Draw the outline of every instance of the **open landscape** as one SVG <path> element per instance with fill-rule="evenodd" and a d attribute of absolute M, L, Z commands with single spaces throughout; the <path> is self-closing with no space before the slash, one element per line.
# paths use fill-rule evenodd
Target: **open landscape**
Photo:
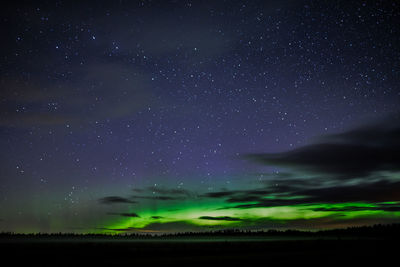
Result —
<path fill-rule="evenodd" d="M 192 266 L 249 267 L 289 265 L 348 266 L 374 265 L 382 267 L 399 265 L 400 221 L 400 0 L 87 0 L 83 1 L 55 0 L 20 1 L 2 0 L 0 6 L 0 266 Z"/>
<path fill-rule="evenodd" d="M 210 233 L 185 233 L 170 235 L 71 235 L 64 234 L 56 235 L 24 235 L 2 234 L 0 238 L 0 247 L 2 254 L 8 258 L 12 258 L 15 263 L 19 262 L 42 265 L 69 265 L 88 264 L 98 266 L 123 266 L 141 264 L 149 266 L 156 266 L 169 264 L 184 266 L 255 264 L 259 265 L 280 264 L 320 264 L 331 266 L 342 264 L 373 264 L 384 265 L 397 258 L 397 245 L 400 235 L 400 225 L 377 226 L 314 232 L 292 231 L 277 231 L 255 232 L 229 231 Z"/>

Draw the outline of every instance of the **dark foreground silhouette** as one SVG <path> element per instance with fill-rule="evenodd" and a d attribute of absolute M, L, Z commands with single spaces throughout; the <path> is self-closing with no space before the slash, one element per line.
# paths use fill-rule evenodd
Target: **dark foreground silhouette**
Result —
<path fill-rule="evenodd" d="M 247 232 L 232 230 L 203 233 L 185 233 L 159 236 L 141 235 L 125 235 L 121 236 L 60 234 L 56 235 L 19 235 L 4 233 L 0 235 L 0 249 L 3 261 L 11 260 L 13 266 L 17 264 L 24 266 L 79 266 L 84 264 L 91 266 L 164 266 L 174 265 L 183 266 L 210 266 L 214 265 L 238 266 L 273 266 L 279 264 L 339 266 L 343 264 L 370 265 L 386 266 L 389 262 L 398 262 L 398 246 L 400 230 L 400 225 L 379 225 L 371 227 L 363 227 L 314 232 L 288 231 L 269 231 Z"/>

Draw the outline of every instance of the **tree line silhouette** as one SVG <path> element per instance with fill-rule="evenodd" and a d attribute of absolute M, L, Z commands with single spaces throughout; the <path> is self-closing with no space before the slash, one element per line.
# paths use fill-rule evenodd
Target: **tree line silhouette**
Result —
<path fill-rule="evenodd" d="M 190 237 L 238 237 L 242 236 L 249 237 L 318 237 L 322 236 L 331 237 L 344 237 L 348 236 L 355 237 L 400 237 L 400 224 L 376 224 L 371 226 L 360 226 L 335 229 L 312 231 L 291 229 L 285 230 L 278 230 L 274 229 L 264 230 L 253 230 L 233 229 L 215 230 L 200 232 L 194 232 L 190 231 L 186 232 L 164 233 L 142 233 L 138 232 L 122 233 L 62 233 L 25 233 L 3 232 L 0 233 L 0 238 L 68 238 L 98 238 L 113 239 L 156 238 Z"/>

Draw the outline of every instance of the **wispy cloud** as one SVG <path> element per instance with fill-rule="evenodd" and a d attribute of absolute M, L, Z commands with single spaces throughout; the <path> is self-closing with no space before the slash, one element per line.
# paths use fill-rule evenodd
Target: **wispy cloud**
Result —
<path fill-rule="evenodd" d="M 167 201 L 176 200 L 180 200 L 185 199 L 181 197 L 165 196 L 142 196 L 134 195 L 130 197 L 136 199 L 141 199 L 158 200 Z"/>
<path fill-rule="evenodd" d="M 368 203 L 377 203 L 389 201 L 400 201 L 398 194 L 400 190 L 400 182 L 395 182 L 384 180 L 379 180 L 381 181 L 358 184 L 305 189 L 294 189 L 288 192 L 286 187 L 281 191 L 278 187 L 268 193 L 268 191 L 245 190 L 232 192 L 234 194 L 227 197 L 221 197 L 228 203 L 237 205 L 224 207 L 228 209 L 234 208 L 241 209 L 268 207 L 273 207 L 310 204 L 329 203 L 363 202 Z M 382 208 L 385 206 L 381 206 L 380 210 L 387 211 L 396 211 L 396 209 Z"/>
<path fill-rule="evenodd" d="M 150 79 L 147 75 L 123 63 L 97 63 L 78 67 L 73 75 L 67 80 L 60 80 L 56 82 L 49 82 L 37 79 L 23 82 L 18 79 L 1 79 L 0 84 L 2 89 L 0 93 L 3 103 L 0 109 L 0 126 L 7 127 L 26 127 L 37 126 L 41 127 L 50 126 L 67 125 L 83 127 L 99 121 L 124 118 L 144 108 L 156 105 L 149 86 Z M 85 111 L 85 117 L 80 113 Z"/>
<path fill-rule="evenodd" d="M 194 194 L 188 190 L 187 190 L 180 188 L 168 188 L 157 186 L 151 186 L 153 187 L 148 187 L 144 190 L 141 190 L 141 192 L 147 191 L 148 192 L 156 193 L 164 195 L 174 195 L 189 196 Z"/>
<path fill-rule="evenodd" d="M 107 196 L 109 197 L 104 197 L 99 199 L 99 203 L 104 204 L 109 204 L 124 203 L 128 203 L 132 204 L 133 203 L 137 203 L 137 202 L 123 197 L 115 196 Z"/>
<path fill-rule="evenodd" d="M 140 217 L 137 213 L 130 212 L 132 213 L 106 213 L 109 215 L 113 215 L 125 217 L 137 218 L 141 218 Z"/>
<path fill-rule="evenodd" d="M 363 177 L 367 177 L 377 172 L 390 171 L 400 171 L 400 115 L 396 114 L 391 118 L 379 123 L 362 127 L 340 134 L 325 136 L 321 138 L 319 142 L 297 149 L 281 153 L 271 153 L 249 154 L 245 156 L 247 159 L 267 165 L 286 167 L 291 169 L 324 175 L 328 175 L 331 179 L 350 179 Z"/>
<path fill-rule="evenodd" d="M 136 194 L 129 196 L 128 198 L 124 197 L 114 196 L 110 196 L 104 197 L 99 199 L 99 202 L 103 204 L 126 203 L 138 203 L 138 200 L 149 200 L 168 201 L 172 201 L 183 200 L 193 197 L 194 193 L 185 189 L 177 188 L 156 187 L 137 188 L 133 189 Z"/>
<path fill-rule="evenodd" d="M 300 216 L 286 219 L 266 213 L 265 217 L 258 214 L 253 217 L 250 209 L 277 208 L 268 210 L 272 212 L 280 209 L 294 209 L 300 213 L 305 212 L 317 217 L 310 218 L 315 226 L 322 227 L 336 227 L 377 222 L 395 222 L 400 210 L 400 122 L 397 115 L 392 120 L 365 126 L 340 134 L 321 137 L 318 142 L 304 147 L 283 153 L 247 155 L 246 158 L 263 164 L 280 166 L 289 168 L 285 172 L 276 174 L 254 174 L 258 176 L 263 175 L 263 180 L 257 182 L 256 186 L 232 190 L 228 189 L 210 192 L 196 192 L 181 188 L 151 187 L 134 189 L 135 194 L 127 199 L 165 201 L 176 201 L 176 200 L 213 202 L 217 203 L 213 210 L 218 210 L 218 214 L 224 211 L 233 216 L 209 216 L 205 213 L 200 213 L 204 216 L 195 216 L 190 220 L 201 221 L 205 224 L 209 221 L 213 221 L 221 227 L 224 221 L 238 222 L 243 228 L 292 227 L 307 228 L 308 221 Z M 177 221 L 160 221 L 146 225 L 143 229 L 152 230 L 168 229 L 170 227 L 182 227 L 190 230 L 190 224 L 180 220 L 176 216 Z M 346 216 L 350 213 L 368 215 L 368 218 Z M 150 219 L 161 219 L 158 215 Z M 130 227 L 127 231 L 137 231 Z M 236 209 L 234 214 L 231 209 Z"/>

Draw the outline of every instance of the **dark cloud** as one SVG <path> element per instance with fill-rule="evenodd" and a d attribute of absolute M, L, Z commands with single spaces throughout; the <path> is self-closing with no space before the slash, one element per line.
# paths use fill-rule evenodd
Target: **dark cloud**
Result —
<path fill-rule="evenodd" d="M 222 191 L 218 192 L 211 192 L 201 195 L 201 197 L 216 198 L 221 198 L 234 195 L 235 193 L 236 195 L 236 191 Z"/>
<path fill-rule="evenodd" d="M 241 204 L 234 206 L 222 208 L 220 209 L 229 209 L 233 208 L 237 209 L 241 209 L 262 208 L 277 207 L 282 206 L 288 206 L 302 204 L 313 204 L 306 201 L 292 200 L 279 199 L 281 200 L 272 200 L 262 199 L 260 198 L 258 202 L 246 204 Z"/>
<path fill-rule="evenodd" d="M 133 199 L 135 199 L 159 200 L 160 201 L 169 201 L 184 200 L 193 195 L 189 191 L 182 189 L 173 189 L 153 187 L 149 187 L 141 190 L 141 188 L 133 189 L 134 192 L 138 193 L 138 195 L 133 195 L 128 198 L 116 196 L 112 196 L 106 197 L 99 199 L 99 202 L 103 204 L 126 203 L 139 203 Z M 152 191 L 153 195 L 144 195 Z M 142 195 L 140 194 L 145 193 Z"/>
<path fill-rule="evenodd" d="M 163 216 L 151 216 L 152 219 L 158 219 L 165 218 Z"/>
<path fill-rule="evenodd" d="M 181 200 L 186 199 L 181 197 L 165 196 L 141 196 L 133 195 L 135 196 L 131 196 L 131 198 L 139 199 L 143 199 L 158 200 L 166 201 L 175 200 Z"/>
<path fill-rule="evenodd" d="M 320 186 L 319 180 L 318 178 L 308 179 L 293 179 L 281 180 L 273 178 L 272 179 L 264 181 L 258 184 L 259 188 L 240 190 L 226 190 L 213 192 L 209 192 L 204 194 L 199 195 L 199 197 L 206 198 L 219 198 L 226 199 L 230 202 L 240 202 L 257 201 L 261 197 L 272 196 L 276 197 L 283 194 L 284 195 L 301 190 L 312 188 L 314 186 Z"/>
<path fill-rule="evenodd" d="M 341 208 L 335 207 L 324 207 L 311 209 L 314 211 L 318 211 L 337 212 L 343 212 L 362 211 L 381 211 L 396 212 L 400 212 L 400 205 L 389 205 L 391 206 L 385 205 L 378 205 L 374 207 L 365 207 L 355 206 L 339 207 Z"/>
<path fill-rule="evenodd" d="M 193 197 L 195 195 L 193 192 L 180 188 L 169 188 L 157 186 L 149 186 L 151 187 L 141 188 L 136 188 L 132 190 L 138 195 L 134 195 L 130 197 L 133 199 L 146 199 L 166 201 L 179 200 L 183 200 L 189 197 Z"/>
<path fill-rule="evenodd" d="M 400 200 L 400 182 L 395 182 L 384 180 L 381 181 L 351 185 L 338 186 L 314 189 L 303 190 L 294 193 L 298 195 L 308 196 L 308 201 L 317 202 L 335 203 L 346 202 L 354 202 L 358 201 L 369 202 L 373 202 L 396 201 Z"/>
<path fill-rule="evenodd" d="M 189 191 L 181 188 L 167 188 L 155 186 L 151 186 L 153 187 L 149 187 L 142 191 L 148 191 L 164 195 L 179 195 L 188 196 L 193 194 Z"/>
<path fill-rule="evenodd" d="M 249 190 L 235 190 L 231 191 L 225 190 L 223 191 L 211 192 L 200 195 L 200 197 L 211 198 L 222 198 L 235 196 L 239 194 L 254 195 L 264 195 L 269 194 L 274 191 L 270 190 L 260 189 L 251 189 Z"/>
<path fill-rule="evenodd" d="M 382 171 L 400 171 L 400 125 L 399 115 L 395 115 L 389 120 L 379 123 L 358 128 L 344 133 L 322 137 L 316 143 L 297 149 L 281 153 L 273 153 L 247 154 L 245 158 L 268 165 L 281 166 L 313 173 L 328 175 L 333 178 L 346 179 L 361 177 L 366 177 L 374 173 Z"/>
<path fill-rule="evenodd" d="M 133 213 L 108 213 L 108 215 L 115 215 L 125 217 L 131 217 L 135 218 L 134 217 L 138 218 L 141 217 L 137 214 L 132 212 Z"/>
<path fill-rule="evenodd" d="M 278 187 L 275 186 L 267 187 L 268 186 L 259 189 L 239 190 L 226 191 L 222 191 L 207 193 L 199 196 L 206 198 L 218 198 L 225 199 L 229 203 L 236 203 L 249 202 L 262 201 L 266 200 L 265 197 L 272 197 L 277 198 L 281 197 L 290 196 L 292 192 L 295 192 L 296 187 L 291 187 L 288 185 L 282 185 Z"/>
<path fill-rule="evenodd" d="M 319 188 L 305 189 L 292 192 L 287 192 L 284 194 L 272 195 L 272 199 L 268 199 L 263 196 L 258 196 L 252 195 L 250 191 L 246 193 L 242 192 L 237 196 L 225 199 L 227 203 L 243 203 L 230 208 L 247 208 L 270 207 L 296 205 L 330 203 L 362 202 L 371 203 L 376 203 L 390 201 L 400 201 L 400 182 L 395 182 L 385 180 L 361 184 L 348 185 Z M 381 206 L 380 210 L 391 211 L 397 211 L 395 206 Z"/>
<path fill-rule="evenodd" d="M 260 201 L 261 198 L 262 197 L 249 194 L 249 195 L 248 195 L 245 194 L 234 197 L 231 197 L 226 200 L 226 202 L 236 203 L 245 202 L 249 202 Z"/>
<path fill-rule="evenodd" d="M 198 218 L 204 220 L 209 220 L 226 221 L 242 221 L 240 220 L 242 219 L 233 217 L 225 216 L 220 216 L 216 217 L 208 216 L 202 216 Z"/>
<path fill-rule="evenodd" d="M 294 185 L 290 184 L 293 180 L 282 181 L 280 185 L 272 185 L 265 183 L 265 187 L 258 189 L 214 192 L 201 195 L 203 197 L 224 199 L 226 203 L 237 204 L 233 206 L 222 207 L 221 209 L 238 208 L 244 209 L 246 208 L 271 207 L 297 205 L 305 205 L 327 203 L 338 203 L 355 202 L 376 203 L 394 201 L 400 201 L 400 181 L 385 179 L 364 182 L 360 181 L 346 184 L 334 184 L 330 186 L 325 185 L 323 186 L 306 186 L 300 182 Z M 397 208 L 393 206 L 389 207 L 381 204 L 379 209 L 386 211 L 397 211 Z"/>
<path fill-rule="evenodd" d="M 266 179 L 259 183 L 259 188 L 236 190 L 224 190 L 196 195 L 201 198 L 222 199 L 228 205 L 219 209 L 237 208 L 241 209 L 302 205 L 332 204 L 358 202 L 374 204 L 374 207 L 360 207 L 356 205 L 344 208 L 323 208 L 313 209 L 317 211 L 346 211 L 377 210 L 391 212 L 398 212 L 400 205 L 385 205 L 380 203 L 385 202 L 400 201 L 400 183 L 397 171 L 400 171 L 400 129 L 399 116 L 395 115 L 389 120 L 359 128 L 339 134 L 325 136 L 320 138 L 318 142 L 298 149 L 282 153 L 270 154 L 258 154 L 246 155 L 251 159 L 268 164 L 291 167 L 294 171 L 281 174 L 260 174 Z M 171 189 L 159 187 L 149 187 L 137 192 L 146 193 L 130 197 L 133 199 L 178 200 L 193 198 L 194 194 L 189 191 L 181 189 Z M 228 220 L 233 218 L 204 216 L 199 219 L 212 220 Z M 147 195 L 151 191 L 153 195 Z"/>
<path fill-rule="evenodd" d="M 110 196 L 108 197 L 100 198 L 99 201 L 101 204 L 108 204 L 125 203 L 136 203 L 138 202 L 129 199 L 117 196 Z"/>

